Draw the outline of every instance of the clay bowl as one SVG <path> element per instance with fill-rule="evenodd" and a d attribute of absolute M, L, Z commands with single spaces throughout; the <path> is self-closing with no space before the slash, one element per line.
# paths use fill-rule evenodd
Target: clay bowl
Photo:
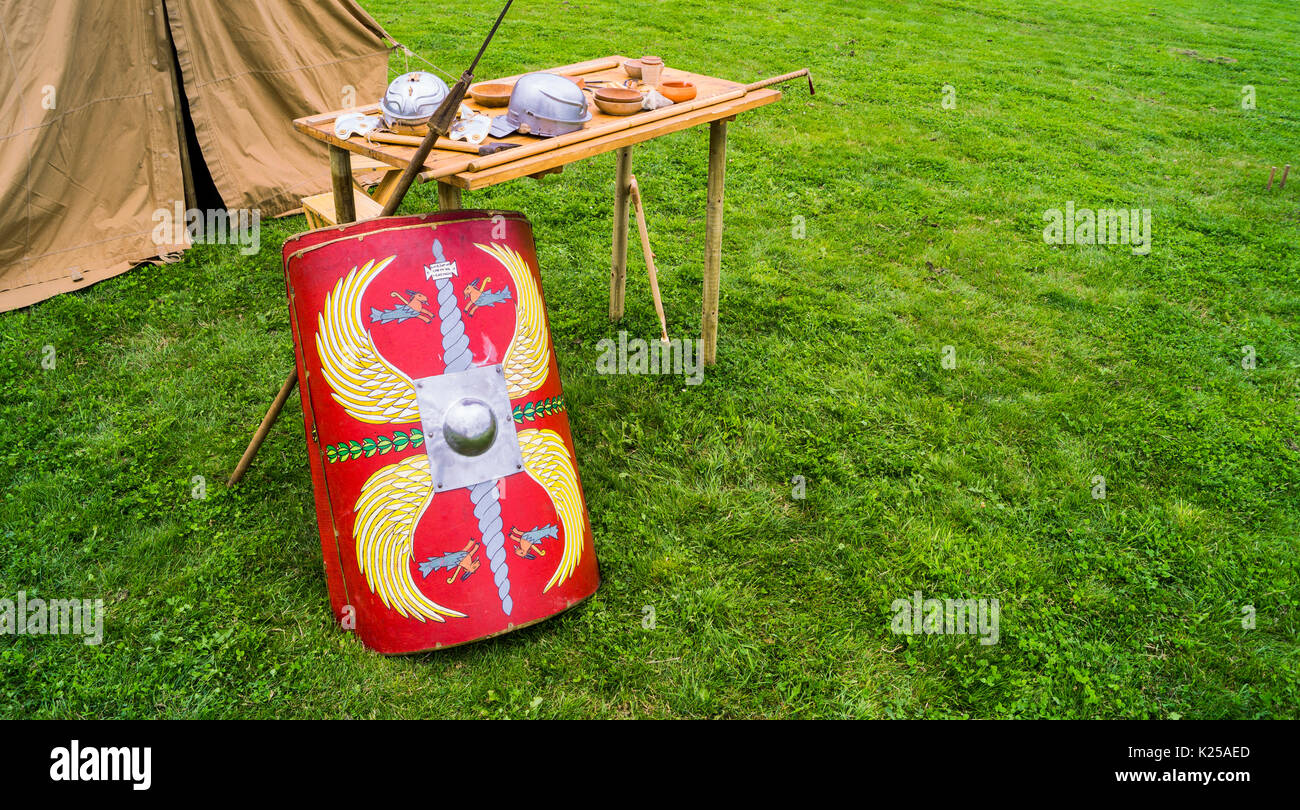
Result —
<path fill-rule="evenodd" d="M 593 97 L 597 106 L 601 111 L 611 115 L 630 115 L 640 111 L 642 107 L 643 98 L 641 93 L 633 89 L 621 88 L 602 88 L 593 89 Z"/>
<path fill-rule="evenodd" d="M 691 82 L 683 81 L 665 81 L 659 85 L 658 90 L 662 95 L 675 103 L 679 103 L 685 101 L 695 98 L 697 93 L 697 88 Z"/>
<path fill-rule="evenodd" d="M 603 100 L 618 103 L 632 102 L 634 101 L 639 103 L 643 98 L 642 94 L 636 90 L 628 88 L 616 87 L 599 87 L 593 89 L 593 95 L 598 100 Z"/>
<path fill-rule="evenodd" d="M 642 63 L 638 60 L 628 60 L 623 62 L 622 67 L 629 77 L 638 80 L 642 78 Z"/>
<path fill-rule="evenodd" d="M 636 99 L 617 101 L 597 95 L 593 98 L 598 108 L 606 114 L 620 116 L 636 114 L 642 110 L 642 100 L 639 93 L 632 91 L 622 91 L 629 92 L 635 95 Z"/>
<path fill-rule="evenodd" d="M 508 105 L 513 85 L 502 83 L 480 83 L 469 88 L 469 93 L 476 103 L 484 107 L 502 107 Z"/>

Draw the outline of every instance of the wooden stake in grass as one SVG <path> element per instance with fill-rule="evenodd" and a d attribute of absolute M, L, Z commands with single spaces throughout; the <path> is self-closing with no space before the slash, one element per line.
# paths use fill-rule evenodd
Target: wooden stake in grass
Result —
<path fill-rule="evenodd" d="M 1274 176 L 1276 171 L 1276 167 L 1271 167 L 1268 181 L 1266 186 L 1266 190 L 1271 190 L 1273 184 Z"/>
<path fill-rule="evenodd" d="M 654 304 L 661 326 L 661 341 L 667 343 L 669 339 L 666 327 L 666 319 L 661 297 L 657 276 L 657 270 L 654 260 L 654 255 L 650 244 L 643 203 L 635 176 L 629 176 L 630 195 L 632 200 L 648 274 Z"/>
<path fill-rule="evenodd" d="M 1291 165 L 1286 163 L 1282 175 L 1279 181 L 1279 189 L 1284 188 Z"/>

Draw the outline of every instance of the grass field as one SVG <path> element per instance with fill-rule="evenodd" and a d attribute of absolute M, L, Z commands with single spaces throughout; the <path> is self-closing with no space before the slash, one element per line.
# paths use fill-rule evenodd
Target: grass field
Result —
<path fill-rule="evenodd" d="M 597 342 L 620 331 L 652 339 L 658 327 L 635 246 L 624 323 L 606 320 L 613 155 L 591 159 L 556 176 L 465 194 L 465 206 L 519 209 L 532 218 L 604 584 L 595 598 L 559 618 L 505 637 L 438 654 L 380 658 L 331 625 L 297 396 L 238 490 L 222 483 L 293 361 L 278 245 L 305 226 L 301 216 L 264 224 L 260 254 L 200 245 L 177 264 L 141 270 L 0 318 L 0 594 L 105 599 L 105 643 L 0 635 L 0 715 L 8 717 L 1300 717 L 1300 177 L 1266 193 L 1267 166 L 1300 162 L 1300 8 L 1292 2 L 808 2 L 768 8 L 675 1 L 637 5 L 591 2 L 518 2 L 478 72 L 483 78 L 619 52 L 660 54 L 679 67 L 747 81 L 809 65 L 819 94 L 788 84 L 785 99 L 731 125 L 719 361 L 698 387 L 673 377 L 597 375 Z M 639 147 L 632 160 L 647 202 L 671 332 L 698 338 L 707 130 L 691 131 Z M 392 34 L 452 73 L 468 62 L 498 4 L 362 0 Z M 892 601 L 922 596 L 1000 600 L 1000 639 L 891 633 Z M 1046 245 L 1044 213 L 1066 206 L 1151 210 L 1150 255 L 1119 245 Z M 431 188 L 419 188 L 402 210 L 433 209 Z M 194 476 L 206 477 L 206 499 L 193 498 Z"/>

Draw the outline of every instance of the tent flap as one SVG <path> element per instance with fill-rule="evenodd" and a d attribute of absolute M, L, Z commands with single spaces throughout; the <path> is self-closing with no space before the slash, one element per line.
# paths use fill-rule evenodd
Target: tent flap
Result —
<path fill-rule="evenodd" d="M 0 45 L 6 53 L 0 61 L 0 80 L 13 90 L 0 97 L 0 310 L 10 309 L 77 288 L 129 268 L 129 262 L 179 248 L 169 240 L 155 242 L 153 212 L 184 196 L 170 49 L 159 0 L 84 0 L 74 3 L 7 4 L 0 6 Z"/>
<path fill-rule="evenodd" d="M 372 19 L 351 1 L 322 3 L 287 0 L 238 4 L 236 14 L 227 5 L 193 0 L 166 0 L 168 20 L 184 80 L 184 89 L 202 152 L 216 185 L 227 207 L 258 209 L 264 218 L 298 207 L 300 198 L 329 189 L 327 155 L 324 146 L 293 131 L 292 119 L 356 104 L 355 98 L 380 97 L 387 80 L 388 50 Z"/>
<path fill-rule="evenodd" d="M 292 119 L 380 96 L 387 79 L 386 33 L 352 0 L 249 0 L 236 4 L 183 0 L 65 0 L 53 3 L 0 3 L 0 85 L 11 89 L 0 97 L 0 311 L 21 307 L 123 272 L 136 263 L 183 248 L 174 229 L 160 228 L 158 212 L 187 207 L 188 160 L 204 160 L 227 207 L 255 209 L 267 218 L 298 207 L 300 198 L 330 188 L 325 148 L 293 131 Z M 201 154 L 186 155 L 180 93 L 188 103 Z"/>

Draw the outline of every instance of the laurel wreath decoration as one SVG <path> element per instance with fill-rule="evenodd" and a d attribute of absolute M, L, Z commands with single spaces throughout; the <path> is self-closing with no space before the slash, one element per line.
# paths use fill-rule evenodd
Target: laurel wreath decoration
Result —
<path fill-rule="evenodd" d="M 520 423 L 524 421 L 530 421 L 563 411 L 565 407 L 562 394 L 538 401 L 515 405 L 512 409 L 512 415 L 515 422 Z"/>
<path fill-rule="evenodd" d="M 333 445 L 326 445 L 324 449 L 328 462 L 332 463 L 364 457 L 369 458 L 377 455 L 382 455 L 395 451 L 400 452 L 410 448 L 418 448 L 424 443 L 424 437 L 420 428 L 413 428 L 408 432 L 397 430 L 391 435 L 382 435 L 373 438 L 369 437 L 361 440 L 344 441 Z"/>
<path fill-rule="evenodd" d="M 382 435 L 356 440 L 342 441 L 323 447 L 328 463 L 334 463 L 402 451 L 421 448 L 425 438 L 420 428 L 413 428 L 409 431 L 396 430 L 390 435 Z M 513 418 L 516 423 L 530 422 L 566 410 L 562 394 L 544 399 L 516 405 L 511 409 Z"/>

